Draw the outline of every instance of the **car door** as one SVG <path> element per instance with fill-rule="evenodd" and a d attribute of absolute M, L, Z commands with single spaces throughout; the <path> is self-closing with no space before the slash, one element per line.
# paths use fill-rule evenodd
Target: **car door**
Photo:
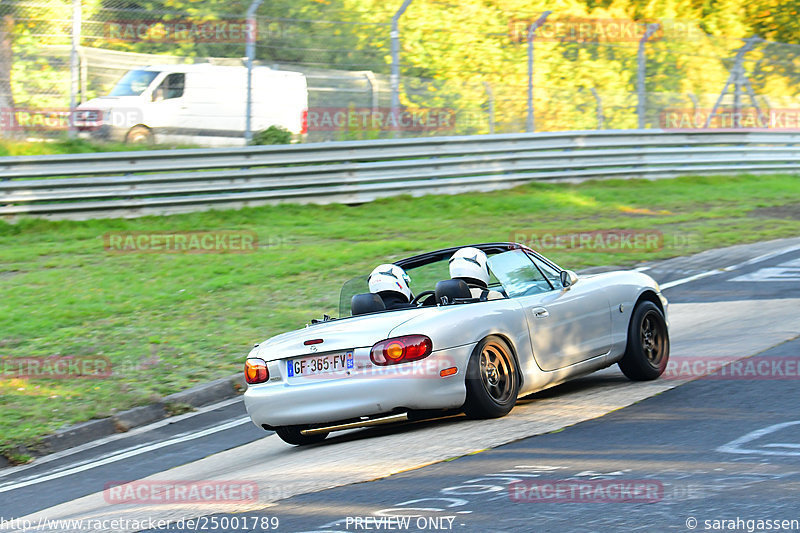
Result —
<path fill-rule="evenodd" d="M 510 298 L 515 298 L 522 305 L 529 328 L 533 354 L 541 369 L 552 371 L 607 353 L 611 344 L 611 317 L 608 299 L 602 290 L 592 290 L 588 282 L 581 288 L 581 280 L 570 288 L 563 288 L 553 267 L 534 256 L 521 251 L 503 253 L 503 265 L 496 265 L 496 272 Z"/>
<path fill-rule="evenodd" d="M 588 279 L 581 280 L 567 289 L 561 285 L 559 271 L 548 262 L 534 254 L 527 254 L 554 289 L 531 299 L 527 317 L 531 324 L 532 340 L 535 355 L 538 347 L 543 356 L 542 368 L 546 370 L 561 368 L 608 353 L 611 347 L 611 329 L 612 325 L 610 303 L 607 293 L 603 288 L 595 285 Z M 548 335 L 537 335 L 537 331 L 548 332 Z"/>

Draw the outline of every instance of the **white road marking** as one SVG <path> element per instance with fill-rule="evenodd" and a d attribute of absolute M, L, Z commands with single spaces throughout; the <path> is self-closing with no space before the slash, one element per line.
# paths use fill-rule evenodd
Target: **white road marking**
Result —
<path fill-rule="evenodd" d="M 249 416 L 241 418 L 197 432 L 193 432 L 164 441 L 148 445 L 140 446 L 118 452 L 97 460 L 93 460 L 81 465 L 57 472 L 35 476 L 24 481 L 7 483 L 0 486 L 0 493 L 6 492 L 28 486 L 75 474 L 152 451 L 169 446 L 196 439 L 251 422 Z"/>
<path fill-rule="evenodd" d="M 744 448 L 741 446 L 785 428 L 800 424 L 800 420 L 781 423 L 773 425 L 753 431 L 726 444 L 717 448 L 717 451 L 735 454 L 744 454 L 790 456 L 796 456 L 800 455 L 800 451 L 780 451 L 766 450 L 759 448 Z M 800 448 L 800 445 L 792 444 L 774 444 L 774 447 Z M 764 444 L 761 448 L 769 446 L 769 444 Z"/>
<path fill-rule="evenodd" d="M 676 286 L 701 279 L 721 273 L 725 270 L 719 268 L 718 270 L 708 271 L 684 278 L 665 283 L 659 285 L 662 290 L 670 288 Z"/>
<path fill-rule="evenodd" d="M 777 281 L 781 282 L 792 281 L 800 281 L 800 259 L 796 259 L 785 262 L 773 267 L 767 267 L 732 278 L 728 281 L 753 282 L 772 282 Z"/>
<path fill-rule="evenodd" d="M 171 417 L 125 432 L 98 439 L 79 446 L 37 458 L 34 462 L 20 466 L 7 468 L 0 471 L 0 478 L 33 468 L 46 463 L 66 457 L 119 440 L 157 429 L 196 416 L 237 403 L 242 401 L 242 397 L 238 396 L 220 402 L 203 407 L 191 412 Z M 142 446 L 154 443 L 142 443 Z"/>
<path fill-rule="evenodd" d="M 764 254 L 740 263 L 719 269 L 715 269 L 690 276 L 669 282 L 660 284 L 661 289 L 666 289 L 722 273 L 736 270 L 744 266 L 748 266 L 754 264 L 788 253 L 795 251 L 800 250 L 800 245 L 795 245 L 780 250 Z"/>

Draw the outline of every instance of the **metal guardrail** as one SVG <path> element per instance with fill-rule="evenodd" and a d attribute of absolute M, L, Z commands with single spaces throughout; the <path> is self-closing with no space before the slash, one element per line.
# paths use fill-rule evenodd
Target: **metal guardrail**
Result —
<path fill-rule="evenodd" d="M 403 194 L 415 195 L 497 190 L 536 180 L 570 180 L 622 177 L 660 178 L 689 174 L 731 173 L 800 172 L 800 133 L 774 132 L 621 130 L 607 131 L 493 135 L 324 143 L 220 149 L 167 150 L 0 158 L 0 217 L 30 216 L 63 219 L 142 216 L 279 203 L 361 203 L 388 196 Z"/>

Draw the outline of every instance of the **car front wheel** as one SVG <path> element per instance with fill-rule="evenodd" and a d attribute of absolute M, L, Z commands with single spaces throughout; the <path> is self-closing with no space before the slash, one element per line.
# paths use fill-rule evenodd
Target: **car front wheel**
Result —
<path fill-rule="evenodd" d="M 510 347 L 501 337 L 489 336 L 478 343 L 469 361 L 466 376 L 466 401 L 464 405 L 464 412 L 471 418 L 496 418 L 504 416 L 509 413 L 516 403 L 519 384 L 515 362 Z"/>
<path fill-rule="evenodd" d="M 649 301 L 642 301 L 634 310 L 629 326 L 626 350 L 618 364 L 620 369 L 629 379 L 639 381 L 652 380 L 658 378 L 666 368 L 669 357 L 669 340 L 667 326 L 663 313 L 655 304 Z"/>

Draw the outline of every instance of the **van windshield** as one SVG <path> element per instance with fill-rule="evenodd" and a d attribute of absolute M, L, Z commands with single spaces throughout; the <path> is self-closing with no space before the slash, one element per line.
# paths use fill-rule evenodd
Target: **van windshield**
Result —
<path fill-rule="evenodd" d="M 137 96 L 141 95 L 160 72 L 156 71 L 142 70 L 131 70 L 124 75 L 109 94 L 109 96 Z"/>

